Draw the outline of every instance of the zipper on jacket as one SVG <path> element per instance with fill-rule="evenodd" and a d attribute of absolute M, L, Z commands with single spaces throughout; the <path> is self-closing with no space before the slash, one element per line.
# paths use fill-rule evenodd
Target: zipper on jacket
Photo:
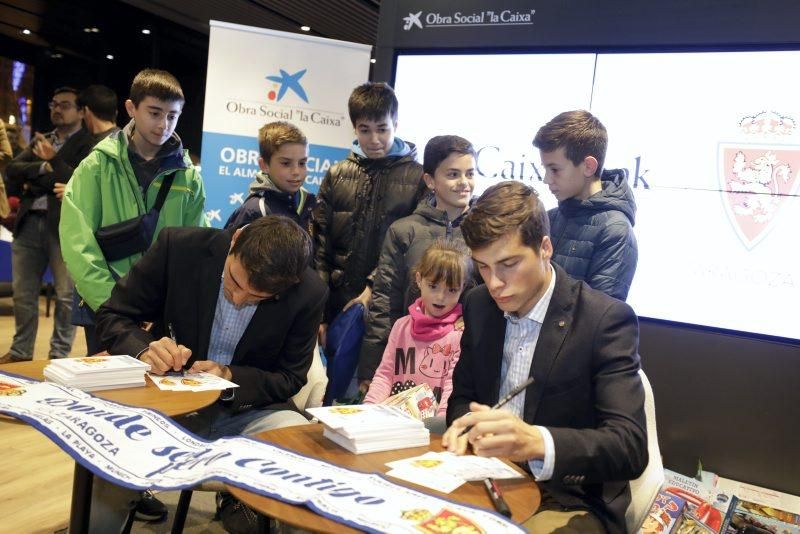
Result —
<path fill-rule="evenodd" d="M 176 172 L 182 169 L 178 168 L 170 168 L 172 169 L 167 169 L 156 175 L 148 187 L 148 191 L 152 187 L 156 185 L 157 180 L 160 180 L 157 185 L 159 190 L 163 182 L 163 178 L 171 172 Z M 174 183 L 169 190 L 181 191 L 182 190 L 188 192 L 190 191 L 188 187 L 178 185 L 177 187 Z M 145 210 L 145 214 L 150 210 L 147 210 L 147 193 L 143 191 L 142 194 L 142 198 Z M 169 197 L 169 191 L 166 196 Z M 161 214 L 159 212 L 159 219 Z M 137 182 L 138 185 L 138 179 Z M 166 204 L 166 198 L 165 201 Z"/>

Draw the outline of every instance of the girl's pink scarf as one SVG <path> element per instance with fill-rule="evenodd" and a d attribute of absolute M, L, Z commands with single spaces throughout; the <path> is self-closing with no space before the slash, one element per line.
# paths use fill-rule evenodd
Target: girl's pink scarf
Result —
<path fill-rule="evenodd" d="M 418 298 L 408 309 L 411 318 L 412 326 L 412 338 L 422 341 L 433 341 L 443 337 L 454 329 L 454 324 L 458 318 L 462 315 L 462 305 L 459 303 L 448 313 L 440 317 L 432 317 L 425 314 L 422 298 Z"/>

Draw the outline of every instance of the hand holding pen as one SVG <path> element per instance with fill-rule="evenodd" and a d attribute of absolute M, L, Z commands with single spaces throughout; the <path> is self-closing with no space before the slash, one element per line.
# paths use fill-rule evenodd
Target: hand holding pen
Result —
<path fill-rule="evenodd" d="M 534 377 L 529 377 L 528 379 L 515 387 L 510 391 L 494 405 L 489 409 L 494 410 L 500 409 L 502 407 L 515 397 L 534 383 Z M 472 426 L 466 426 L 459 436 L 463 435 L 471 430 Z"/>
<path fill-rule="evenodd" d="M 471 412 L 454 421 L 443 437 L 442 444 L 448 450 L 457 454 L 464 454 L 471 443 L 474 454 L 481 456 L 505 457 L 515 461 L 523 461 L 544 457 L 544 443 L 538 429 L 532 425 L 527 424 L 516 415 L 508 411 L 498 409 L 533 383 L 532 378 L 514 388 L 509 394 L 492 407 L 470 402 Z"/>
<path fill-rule="evenodd" d="M 168 327 L 170 338 L 175 346 L 181 351 L 185 358 L 180 369 L 175 369 L 175 373 L 180 373 L 181 375 L 205 372 L 217 376 L 229 381 L 233 380 L 233 375 L 230 367 L 226 365 L 222 365 L 215 361 L 211 360 L 197 360 L 191 367 L 187 368 L 187 363 L 191 355 L 191 350 L 179 344 L 173 326 L 169 322 Z"/>
<path fill-rule="evenodd" d="M 147 350 L 139 356 L 139 359 L 151 365 L 151 372 L 158 375 L 162 375 L 172 371 L 181 371 L 185 366 L 192 354 L 191 350 L 178 342 L 171 324 L 167 324 L 170 337 L 163 337 L 150 343 Z"/>

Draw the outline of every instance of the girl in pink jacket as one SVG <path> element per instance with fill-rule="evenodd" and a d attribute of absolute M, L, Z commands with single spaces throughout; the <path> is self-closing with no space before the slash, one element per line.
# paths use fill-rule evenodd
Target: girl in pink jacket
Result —
<path fill-rule="evenodd" d="M 434 242 L 425 252 L 415 270 L 416 282 L 420 289 L 421 296 L 408 308 L 409 314 L 397 320 L 393 326 L 379 366 L 370 385 L 363 403 L 379 403 L 398 393 L 426 382 L 430 386 L 439 402 L 437 416 L 445 415 L 448 398 L 452 390 L 452 374 L 460 353 L 461 328 L 456 329 L 456 323 L 463 313 L 459 300 L 466 281 L 471 279 L 471 261 L 468 252 L 462 244 L 449 239 L 441 239 Z"/>

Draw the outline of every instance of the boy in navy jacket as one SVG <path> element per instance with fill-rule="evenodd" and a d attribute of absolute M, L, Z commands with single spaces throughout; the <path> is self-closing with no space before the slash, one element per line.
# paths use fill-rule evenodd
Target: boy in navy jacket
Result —
<path fill-rule="evenodd" d="M 627 183 L 627 171 L 623 169 L 603 170 L 608 140 L 607 131 L 600 121 L 589 112 L 580 110 L 561 113 L 539 129 L 532 144 L 540 150 L 541 159 L 546 171 L 544 181 L 558 200 L 558 207 L 549 210 L 550 234 L 554 248 L 553 261 L 560 265 L 571 277 L 584 281 L 591 287 L 624 301 L 627 297 L 636 268 L 638 256 L 637 242 L 632 227 L 635 220 L 636 205 L 633 193 Z"/>
<path fill-rule="evenodd" d="M 243 205 L 236 209 L 225 224 L 225 228 L 239 228 L 259 218 L 269 214 L 288 216 L 311 235 L 311 217 L 317 198 L 303 187 L 307 175 L 308 145 L 306 137 L 297 127 L 287 122 L 278 121 L 266 124 L 258 131 L 260 157 L 258 161 L 260 169 L 250 187 L 250 193 Z"/>

